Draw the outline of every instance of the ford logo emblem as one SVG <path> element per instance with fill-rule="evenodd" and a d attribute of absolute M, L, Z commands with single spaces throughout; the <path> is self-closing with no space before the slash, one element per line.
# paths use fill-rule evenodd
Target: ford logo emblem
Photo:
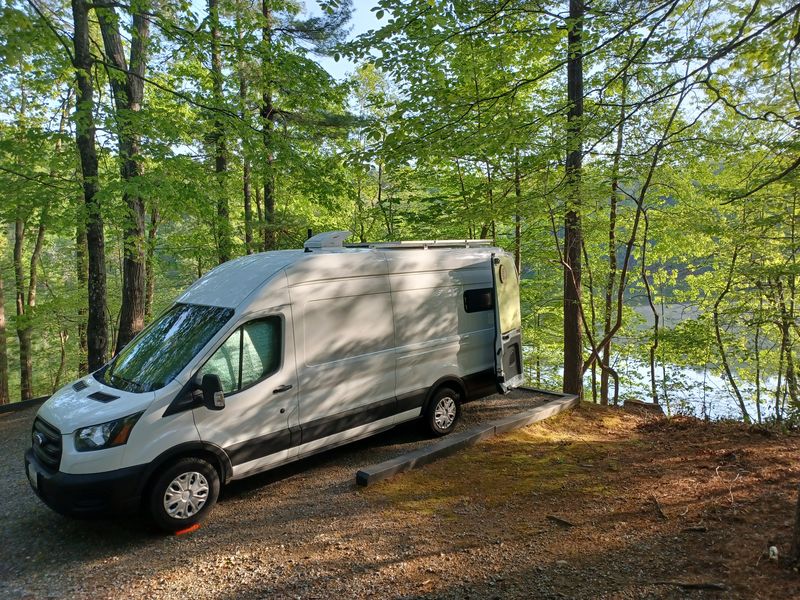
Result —
<path fill-rule="evenodd" d="M 41 446 L 43 446 L 46 442 L 46 437 L 40 432 L 35 432 L 33 435 L 33 441 L 34 445 Z"/>

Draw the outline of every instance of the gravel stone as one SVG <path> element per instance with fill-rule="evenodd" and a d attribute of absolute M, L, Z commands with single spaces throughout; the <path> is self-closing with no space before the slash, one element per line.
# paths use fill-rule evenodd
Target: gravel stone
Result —
<path fill-rule="evenodd" d="M 141 514 L 108 520 L 75 520 L 58 515 L 45 506 L 31 490 L 24 471 L 23 455 L 30 443 L 30 431 L 37 408 L 0 414 L 0 543 L 4 553 L 0 565 L 0 599 L 71 598 L 99 600 L 105 598 L 332 598 L 337 597 L 416 598 L 421 597 L 454 598 L 514 595 L 500 571 L 507 545 L 488 538 L 467 553 L 457 551 L 447 540 L 467 533 L 450 531 L 447 522 L 433 514 L 425 531 L 402 521 L 387 524 L 388 512 L 354 484 L 357 468 L 385 460 L 436 442 L 425 434 L 419 420 L 377 435 L 226 486 L 217 505 L 198 531 L 182 536 L 163 536 Z M 547 400 L 548 396 L 527 391 L 516 391 L 504 396 L 497 395 L 465 405 L 457 431 L 526 410 Z M 483 511 L 483 507 L 462 506 L 465 515 Z M 463 576 L 464 560 L 470 562 L 469 578 Z"/>

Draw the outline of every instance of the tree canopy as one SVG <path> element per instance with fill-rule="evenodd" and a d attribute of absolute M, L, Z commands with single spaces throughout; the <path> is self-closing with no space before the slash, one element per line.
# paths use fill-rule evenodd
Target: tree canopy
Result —
<path fill-rule="evenodd" d="M 527 375 L 540 386 L 560 386 L 608 404 L 634 392 L 678 410 L 682 383 L 676 367 L 690 367 L 719 377 L 743 420 L 795 418 L 798 414 L 796 285 L 798 170 L 800 4 L 769 0 L 601 2 L 526 0 L 376 0 L 372 9 L 379 27 L 354 36 L 349 30 L 365 9 L 346 0 L 320 0 L 308 8 L 294 0 L 210 0 L 200 3 L 11 0 L 0 5 L 0 223 L 0 401 L 34 398 L 102 365 L 194 279 L 221 262 L 248 253 L 301 246 L 309 230 L 349 229 L 357 241 L 488 237 L 515 254 L 521 274 Z M 344 80 L 333 77 L 323 65 L 345 58 L 357 66 Z M 647 373 L 646 386 L 635 392 L 630 381 L 636 368 Z"/>

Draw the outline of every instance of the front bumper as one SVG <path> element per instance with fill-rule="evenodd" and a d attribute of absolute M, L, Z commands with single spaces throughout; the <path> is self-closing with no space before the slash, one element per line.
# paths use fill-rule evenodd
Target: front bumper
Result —
<path fill-rule="evenodd" d="M 41 500 L 52 509 L 61 514 L 74 517 L 123 514 L 137 511 L 140 505 L 146 465 L 134 466 L 107 472 L 91 474 L 71 474 L 51 470 L 43 466 L 35 456 L 32 449 L 28 449 L 25 454 L 25 468 L 29 483 Z"/>

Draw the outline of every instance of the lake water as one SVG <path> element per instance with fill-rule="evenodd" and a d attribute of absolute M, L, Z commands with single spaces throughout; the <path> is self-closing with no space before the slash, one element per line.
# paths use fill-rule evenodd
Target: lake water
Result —
<path fill-rule="evenodd" d="M 711 420 L 728 419 L 742 420 L 741 409 L 726 379 L 716 373 L 713 365 L 694 367 L 666 364 L 663 369 L 660 363 L 655 366 L 659 400 L 669 414 L 683 414 Z M 649 364 L 644 361 L 617 354 L 612 365 L 620 375 L 620 403 L 627 399 L 635 399 L 647 402 L 651 401 Z M 662 326 L 673 327 L 680 321 L 697 318 L 698 312 L 695 307 L 678 304 L 669 304 L 658 308 Z M 762 420 L 775 418 L 775 396 L 776 376 L 762 382 L 760 410 Z M 748 413 L 753 421 L 757 421 L 757 411 L 754 385 L 737 382 Z M 540 374 L 541 387 L 560 387 L 562 369 L 543 368 Z M 634 307 L 642 320 L 639 327 L 643 330 L 653 327 L 653 318 L 649 306 Z M 584 384 L 585 399 L 591 400 L 592 396 L 591 373 L 587 372 Z M 536 384 L 536 374 L 532 365 L 526 365 L 526 375 L 529 383 Z M 600 373 L 599 368 L 597 374 L 598 396 Z"/>

